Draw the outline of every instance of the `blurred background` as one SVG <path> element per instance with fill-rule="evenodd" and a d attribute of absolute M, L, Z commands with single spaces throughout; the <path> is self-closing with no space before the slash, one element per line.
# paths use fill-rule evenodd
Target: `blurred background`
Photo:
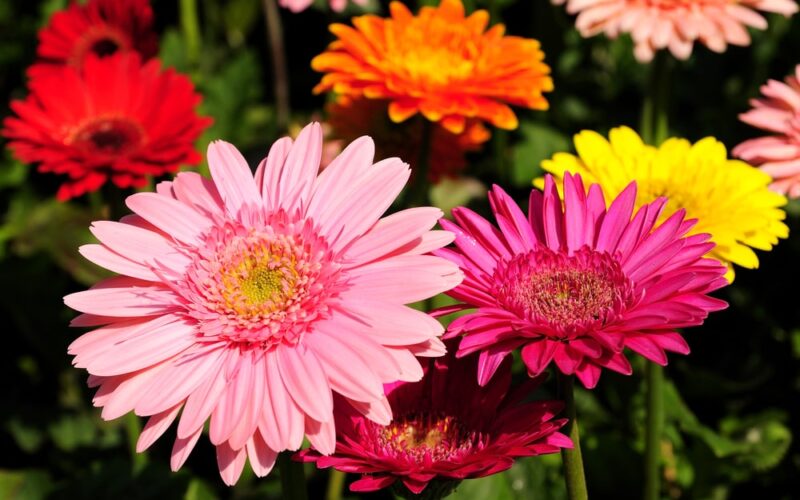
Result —
<path fill-rule="evenodd" d="M 144 455 L 132 451 L 141 423 L 131 415 L 104 423 L 92 403 L 85 372 L 71 368 L 66 346 L 82 332 L 67 326 L 74 314 L 63 305 L 62 297 L 97 281 L 105 272 L 79 257 L 77 247 L 92 240 L 87 228 L 94 215 L 85 196 L 63 204 L 52 197 L 59 180 L 16 161 L 3 145 L 0 161 L 0 307 L 4 345 L 0 352 L 0 498 L 170 498 L 280 498 L 278 471 L 258 481 L 248 469 L 234 489 L 225 487 L 218 476 L 213 447 L 203 439 L 180 472 L 169 472 L 170 438 L 161 439 Z M 732 306 L 686 334 L 693 351 L 690 356 L 670 358 L 666 399 L 665 479 L 669 498 L 793 498 L 800 475 L 800 447 L 793 437 L 800 433 L 800 310 L 794 285 L 800 280 L 800 237 L 791 236 L 770 253 L 761 253 L 759 271 L 738 270 L 735 285 L 718 294 Z M 386 14 L 388 2 L 375 2 L 334 14 L 323 0 L 301 14 L 279 9 L 289 73 L 291 119 L 288 128 L 278 125 L 268 38 L 262 3 L 255 0 L 153 0 L 162 63 L 190 76 L 204 99 L 199 111 L 215 120 L 197 144 L 202 152 L 210 139 L 221 138 L 236 144 L 255 164 L 276 138 L 314 119 L 324 119 L 324 97 L 311 94 L 320 77 L 308 64 L 332 40 L 326 26 L 367 11 Z M 485 213 L 484 187 L 498 181 L 520 201 L 527 200 L 532 178 L 540 174 L 539 162 L 558 151 L 572 151 L 572 135 L 587 127 L 604 134 L 614 125 L 638 126 L 647 68 L 634 61 L 631 40 L 581 39 L 564 10 L 543 0 L 472 0 L 467 7 L 489 9 L 493 22 L 504 22 L 510 34 L 540 39 L 557 88 L 548 98 L 552 108 L 548 112 L 518 111 L 522 125 L 513 132 L 500 132 L 478 152 L 471 153 L 461 177 L 437 185 L 432 200 L 444 208 L 465 202 Z M 800 61 L 800 20 L 771 16 L 769 30 L 753 33 L 753 46 L 715 54 L 698 45 L 690 61 L 674 63 L 670 102 L 670 134 L 695 141 L 712 134 L 730 147 L 759 133 L 736 119 L 767 78 L 783 79 Z M 635 498 L 640 493 L 644 414 L 641 386 L 642 366 L 634 365 L 634 376 L 626 377 L 607 372 L 596 390 L 578 392 L 577 399 L 589 485 L 593 498 Z M 8 101 L 25 96 L 25 69 L 35 60 L 36 33 L 67 0 L 0 1 L 0 114 L 9 115 Z M 535 498 L 564 498 L 558 455 L 521 460 L 509 472 L 463 483 L 453 498 L 498 499 Z M 307 469 L 311 498 L 322 498 L 326 489 L 327 472 Z M 788 206 L 790 228 L 799 232 L 800 204 Z M 363 497 L 390 497 L 385 493 Z"/>

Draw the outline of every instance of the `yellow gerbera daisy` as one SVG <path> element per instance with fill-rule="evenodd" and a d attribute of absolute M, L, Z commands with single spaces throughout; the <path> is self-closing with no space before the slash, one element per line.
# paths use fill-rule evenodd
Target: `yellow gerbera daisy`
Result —
<path fill-rule="evenodd" d="M 542 168 L 559 178 L 566 172 L 579 173 L 588 185 L 598 182 L 603 188 L 607 199 L 612 200 L 634 179 L 638 186 L 637 208 L 663 195 L 669 199 L 663 218 L 682 208 L 686 209 L 688 217 L 699 219 L 691 233 L 709 233 L 717 246 L 708 254 L 729 266 L 728 279 L 733 280 L 733 264 L 752 269 L 758 267 L 758 258 L 753 249 L 770 250 L 780 239 L 788 237 L 788 228 L 783 222 L 786 213 L 781 209 L 787 202 L 786 198 L 769 190 L 770 176 L 742 161 L 728 159 L 726 147 L 712 136 L 693 144 L 681 138 L 670 138 L 658 148 L 645 144 L 636 132 L 627 127 L 611 129 L 608 140 L 596 132 L 584 131 L 574 136 L 577 155 L 558 153 L 551 159 L 542 162 Z M 541 186 L 544 180 L 536 179 L 533 184 Z"/>

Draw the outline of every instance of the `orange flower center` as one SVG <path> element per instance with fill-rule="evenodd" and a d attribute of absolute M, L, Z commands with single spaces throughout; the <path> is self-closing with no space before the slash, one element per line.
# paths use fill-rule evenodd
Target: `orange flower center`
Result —
<path fill-rule="evenodd" d="M 474 76 L 479 49 L 474 34 L 469 32 L 463 25 L 452 25 L 439 18 L 430 19 L 424 22 L 417 18 L 404 29 L 402 33 L 395 33 L 396 44 L 390 45 L 385 65 L 386 69 L 424 87 L 435 88 L 447 87 L 450 83 L 467 81 Z"/>

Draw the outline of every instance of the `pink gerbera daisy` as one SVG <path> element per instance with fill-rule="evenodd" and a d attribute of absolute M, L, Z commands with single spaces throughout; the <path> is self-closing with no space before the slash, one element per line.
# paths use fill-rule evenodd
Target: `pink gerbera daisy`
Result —
<path fill-rule="evenodd" d="M 727 303 L 706 295 L 726 285 L 724 265 L 703 257 L 714 245 L 707 234 L 686 235 L 696 220 L 684 220 L 685 210 L 679 210 L 660 225 L 655 224 L 667 201 L 664 197 L 641 207 L 631 219 L 636 196 L 636 183 L 631 183 L 607 208 L 600 185 L 592 185 L 587 193 L 579 176 L 565 175 L 563 204 L 552 176 L 546 176 L 544 192 L 532 191 L 528 218 L 503 190 L 496 186 L 488 195 L 500 230 L 466 207 L 453 209 L 454 223 L 442 219 L 441 226 L 456 233 L 455 248 L 436 252 L 458 264 L 466 275 L 463 283 L 448 294 L 465 303 L 439 312 L 463 309 L 478 309 L 451 322 L 447 337 L 462 336 L 458 355 L 480 351 L 478 376 L 481 384 L 486 383 L 504 358 L 513 350 L 522 346 L 522 358 L 532 376 L 542 373 L 552 360 L 565 375 L 575 374 L 587 388 L 595 387 L 603 367 L 628 375 L 632 369 L 622 351 L 626 347 L 661 365 L 667 364 L 666 351 L 688 354 L 689 348 L 676 329 L 701 324 L 709 312 L 725 308 Z"/>
<path fill-rule="evenodd" d="M 441 356 L 441 325 L 429 316 L 402 304 L 425 299 L 459 284 L 462 275 L 454 264 L 426 253 L 449 243 L 454 236 L 446 231 L 430 231 L 442 212 L 430 207 L 412 208 L 379 220 L 408 180 L 409 166 L 394 157 L 373 165 L 373 143 L 367 136 L 352 143 L 318 176 L 323 134 L 318 123 L 305 127 L 294 144 L 287 137 L 276 142 L 253 176 L 244 158 L 230 143 L 212 142 L 207 153 L 212 180 L 188 171 L 158 185 L 157 193 L 136 193 L 126 200 L 135 213 L 119 222 L 95 222 L 91 229 L 101 243 L 81 247 L 81 253 L 93 262 L 123 275 L 106 280 L 88 290 L 64 297 L 67 305 L 83 313 L 72 323 L 77 326 L 103 326 L 77 339 L 69 348 L 77 367 L 89 370 L 91 386 L 100 386 L 93 403 L 103 408 L 102 417 L 110 420 L 131 411 L 150 418 L 139 439 L 137 450 L 147 449 L 181 413 L 170 465 L 175 471 L 183 464 L 210 418 L 209 438 L 216 447 L 220 473 L 227 484 L 236 483 L 247 458 L 257 476 L 268 474 L 279 451 L 299 449 L 305 435 L 322 454 L 334 451 L 333 391 L 369 419 L 387 425 L 392 415 L 381 384 L 398 380 L 417 381 L 424 375 L 415 356 Z"/>
<path fill-rule="evenodd" d="M 312 0 L 279 0 L 279 4 L 283 7 L 288 9 L 295 13 L 303 11 L 309 7 L 315 2 Z M 347 6 L 349 0 L 330 0 L 328 1 L 330 8 L 336 12 L 342 12 Z M 352 0 L 353 3 L 363 7 L 367 5 L 368 0 Z"/>
<path fill-rule="evenodd" d="M 29 69 L 29 74 L 35 76 L 64 65 L 81 68 L 87 55 L 93 54 L 98 57 L 105 57 L 114 53 L 132 51 L 137 52 L 144 61 L 155 56 L 158 50 L 158 39 L 153 27 L 153 12 L 148 0 L 90 0 L 84 4 L 73 1 L 67 9 L 53 14 L 48 25 L 39 32 L 39 44 L 37 50 L 39 61 Z"/>
<path fill-rule="evenodd" d="M 395 416 L 391 424 L 383 426 L 372 422 L 343 404 L 344 411 L 336 413 L 337 437 L 336 453 L 330 456 L 322 456 L 317 450 L 305 450 L 297 455 L 300 459 L 316 463 L 319 468 L 331 467 L 350 473 L 361 473 L 365 475 L 350 485 L 352 491 L 375 491 L 400 481 L 415 495 L 430 487 L 453 488 L 460 480 L 486 476 L 504 471 L 512 466 L 515 458 L 554 453 L 573 446 L 571 440 L 557 431 L 568 421 L 552 418 L 561 411 L 563 403 L 556 401 L 521 402 L 539 383 L 543 377 L 530 381 L 509 394 L 511 378 L 511 358 L 502 364 L 493 380 L 482 388 L 476 384 L 477 356 L 458 359 L 450 352 L 446 357 L 428 361 L 425 368 L 426 374 L 422 381 L 413 383 L 397 383 L 386 386 L 386 392 Z"/>
<path fill-rule="evenodd" d="M 745 46 L 750 44 L 750 36 L 746 28 L 767 29 L 767 20 L 756 11 L 784 14 L 787 18 L 798 11 L 798 4 L 793 0 L 552 0 L 557 4 L 567 3 L 567 11 L 571 14 L 577 14 L 576 27 L 585 38 L 604 32 L 609 38 L 615 38 L 622 33 L 630 33 L 635 45 L 636 58 L 643 62 L 651 61 L 656 50 L 667 48 L 679 59 L 685 59 L 690 56 L 695 41 L 699 41 L 715 52 L 724 52 L 728 44 Z"/>
<path fill-rule="evenodd" d="M 770 187 L 775 191 L 793 198 L 800 198 L 800 64 L 793 75 L 788 76 L 784 82 L 770 80 L 760 88 L 764 98 L 751 100 L 753 109 L 740 115 L 740 119 L 748 124 L 776 134 L 746 141 L 733 148 L 733 154 L 754 165 L 758 166 L 775 180 Z"/>

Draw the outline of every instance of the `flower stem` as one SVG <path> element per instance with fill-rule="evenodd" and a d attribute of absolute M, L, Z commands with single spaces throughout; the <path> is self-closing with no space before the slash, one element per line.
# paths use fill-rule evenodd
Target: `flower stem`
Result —
<path fill-rule="evenodd" d="M 402 198 L 402 206 L 405 208 L 430 205 L 429 196 L 429 185 L 428 178 L 430 166 L 430 157 L 432 137 L 434 130 L 434 124 L 421 115 L 416 119 L 421 120 L 420 133 L 420 145 L 416 164 L 412 166 L 412 180 Z"/>
<path fill-rule="evenodd" d="M 660 498 L 661 484 L 661 445 L 664 421 L 663 394 L 663 368 L 648 360 L 646 369 L 645 388 L 647 401 L 646 406 L 645 477 L 645 485 L 644 496 L 645 500 L 654 500 Z M 668 104 L 671 59 L 663 49 L 657 53 L 651 67 L 649 86 L 642 113 L 642 138 L 647 143 L 658 147 L 668 137 Z"/>
<path fill-rule="evenodd" d="M 190 64 L 194 65 L 198 62 L 200 54 L 200 46 L 201 42 L 196 0 L 180 0 L 179 9 L 180 7 L 180 20 L 182 33 L 186 43 L 186 50 L 187 58 Z"/>
<path fill-rule="evenodd" d="M 276 117 L 276 122 L 280 133 L 284 133 L 288 128 L 291 112 L 290 108 L 289 79 L 282 25 L 279 10 L 275 0 L 263 0 L 263 8 L 267 30 L 268 43 L 270 52 L 274 79 L 274 86 Z"/>
<path fill-rule="evenodd" d="M 562 448 L 561 453 L 564 470 L 564 476 L 569 500 L 587 500 L 588 496 L 580 444 L 579 429 L 574 399 L 574 376 L 566 375 L 558 371 L 558 383 L 559 397 L 564 401 L 566 416 L 569 420 L 564 430 L 572 441 L 574 445 L 572 449 Z"/>
<path fill-rule="evenodd" d="M 648 362 L 646 369 L 647 410 L 646 423 L 645 472 L 645 487 L 644 500 L 656 500 L 660 498 L 661 461 L 661 443 L 663 431 L 664 419 L 663 394 L 663 384 L 664 378 L 663 367 L 652 362 Z"/>
<path fill-rule="evenodd" d="M 325 500 L 342 500 L 342 493 L 346 477 L 346 473 L 335 469 L 330 469 L 330 471 Z"/>
<path fill-rule="evenodd" d="M 131 456 L 132 466 L 134 473 L 140 472 L 147 464 L 147 455 L 143 453 L 137 453 L 136 449 L 138 438 L 141 432 L 141 424 L 139 420 L 139 417 L 132 412 L 130 412 L 124 416 L 124 422 L 125 432 L 127 437 L 129 449 Z"/>
<path fill-rule="evenodd" d="M 641 121 L 641 134 L 644 142 L 658 147 L 668 136 L 668 111 L 670 59 L 663 49 L 657 53 L 651 65 L 648 87 L 643 106 Z"/>
<path fill-rule="evenodd" d="M 293 452 L 286 452 L 280 454 L 278 458 L 278 463 L 282 487 L 282 498 L 286 500 L 307 500 L 307 495 L 304 468 L 304 464 L 299 462 L 295 462 L 290 459 Z"/>

